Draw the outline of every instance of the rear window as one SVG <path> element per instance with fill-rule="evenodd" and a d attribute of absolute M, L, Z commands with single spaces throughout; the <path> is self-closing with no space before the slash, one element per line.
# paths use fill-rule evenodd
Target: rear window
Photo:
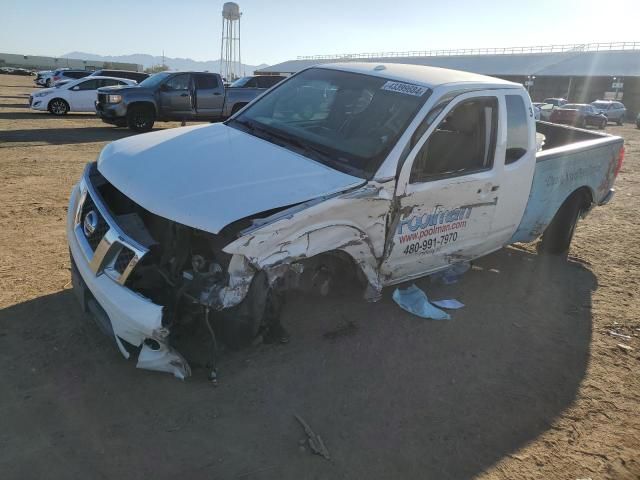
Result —
<path fill-rule="evenodd" d="M 217 88 L 218 84 L 216 77 L 213 75 L 196 74 L 195 78 L 196 88 L 199 89 L 213 89 Z"/>
<path fill-rule="evenodd" d="M 505 158 L 505 164 L 510 164 L 515 162 L 524 156 L 528 150 L 529 136 L 529 132 L 526 109 L 523 98 L 518 95 L 506 95 L 507 121 L 507 146 Z"/>

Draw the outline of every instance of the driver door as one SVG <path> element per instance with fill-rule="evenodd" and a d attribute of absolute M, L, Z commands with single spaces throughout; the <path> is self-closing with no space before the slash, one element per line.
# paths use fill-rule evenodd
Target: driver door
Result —
<path fill-rule="evenodd" d="M 163 115 L 182 119 L 190 118 L 194 115 L 193 92 L 191 74 L 187 73 L 183 73 L 172 76 L 162 86 L 160 92 L 160 104 Z"/>
<path fill-rule="evenodd" d="M 456 260 L 474 258 L 500 248 L 501 244 L 492 234 L 492 226 L 500 192 L 499 178 L 504 156 L 504 145 L 500 142 L 499 99 L 494 92 L 472 92 L 455 97 L 445 106 L 436 106 L 426 117 L 414 136 L 426 131 L 422 136 L 412 140 L 413 146 L 400 172 L 396 189 L 399 204 L 388 234 L 385 257 L 381 269 L 389 284 L 397 283 L 442 269 Z"/>

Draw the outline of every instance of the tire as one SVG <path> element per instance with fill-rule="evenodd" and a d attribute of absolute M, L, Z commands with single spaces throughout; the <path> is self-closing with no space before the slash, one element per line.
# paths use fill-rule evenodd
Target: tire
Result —
<path fill-rule="evenodd" d="M 586 128 L 586 120 L 587 119 L 583 118 L 578 122 L 578 128 L 582 128 L 582 129 Z"/>
<path fill-rule="evenodd" d="M 618 126 L 622 126 L 623 124 L 623 120 L 624 119 L 620 118 L 616 121 L 616 123 Z"/>
<path fill-rule="evenodd" d="M 606 128 L 607 122 L 608 121 L 605 120 L 601 121 L 598 127 L 600 130 L 604 130 Z"/>
<path fill-rule="evenodd" d="M 560 256 L 566 259 L 578 220 L 585 207 L 585 203 L 584 196 L 580 194 L 574 194 L 565 201 L 556 214 L 546 229 L 538 248 L 539 253 Z"/>
<path fill-rule="evenodd" d="M 127 126 L 132 130 L 139 132 L 146 132 L 151 130 L 155 122 L 155 113 L 151 107 L 139 105 L 140 106 L 134 106 L 129 108 L 129 112 L 127 114 Z"/>
<path fill-rule="evenodd" d="M 48 106 L 48 110 L 51 114 L 59 116 L 66 115 L 70 108 L 68 103 L 64 99 L 58 98 L 54 98 L 49 102 Z"/>
<path fill-rule="evenodd" d="M 268 283 L 267 275 L 263 272 L 259 272 L 254 277 L 246 297 L 240 304 L 234 307 L 220 311 L 216 316 L 214 325 L 220 338 L 225 345 L 234 350 L 249 346 L 256 337 L 267 320 L 270 300 L 272 296 Z"/>

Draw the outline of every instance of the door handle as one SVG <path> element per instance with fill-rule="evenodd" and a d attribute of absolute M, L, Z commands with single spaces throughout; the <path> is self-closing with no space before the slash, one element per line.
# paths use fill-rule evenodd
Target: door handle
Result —
<path fill-rule="evenodd" d="M 187 97 L 190 95 L 186 93 L 183 93 L 179 96 L 183 97 Z"/>
<path fill-rule="evenodd" d="M 219 92 L 214 92 L 213 95 L 215 96 L 219 96 L 222 94 Z"/>

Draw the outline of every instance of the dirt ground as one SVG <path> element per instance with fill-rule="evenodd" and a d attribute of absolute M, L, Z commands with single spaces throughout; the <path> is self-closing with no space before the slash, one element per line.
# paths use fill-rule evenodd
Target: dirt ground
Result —
<path fill-rule="evenodd" d="M 208 385 L 204 368 L 195 369 L 193 377 L 182 383 L 169 375 L 136 370 L 80 311 L 70 289 L 70 271 L 64 229 L 68 195 L 87 161 L 93 161 L 104 144 L 130 134 L 103 124 L 92 115 L 71 114 L 64 118 L 29 111 L 25 105 L 33 84 L 29 77 L 0 76 L 0 479 L 208 478 L 213 479 L 640 479 L 640 249 L 640 131 L 630 124 L 606 129 L 625 138 L 627 158 L 617 182 L 617 196 L 612 204 L 597 209 L 579 225 L 569 262 L 553 262 L 535 254 L 534 245 L 517 245 L 480 260 L 461 282 L 451 286 L 432 285 L 427 278 L 416 283 L 434 298 L 457 298 L 467 305 L 448 322 L 425 321 L 402 312 L 392 301 L 389 290 L 378 304 L 365 303 L 355 291 L 323 298 L 296 296 L 287 302 L 283 322 L 293 336 L 289 345 L 256 347 L 222 356 L 219 387 Z M 298 414 L 323 438 L 332 460 L 312 455 L 294 415 Z M 612 331 L 632 338 L 611 336 Z"/>

